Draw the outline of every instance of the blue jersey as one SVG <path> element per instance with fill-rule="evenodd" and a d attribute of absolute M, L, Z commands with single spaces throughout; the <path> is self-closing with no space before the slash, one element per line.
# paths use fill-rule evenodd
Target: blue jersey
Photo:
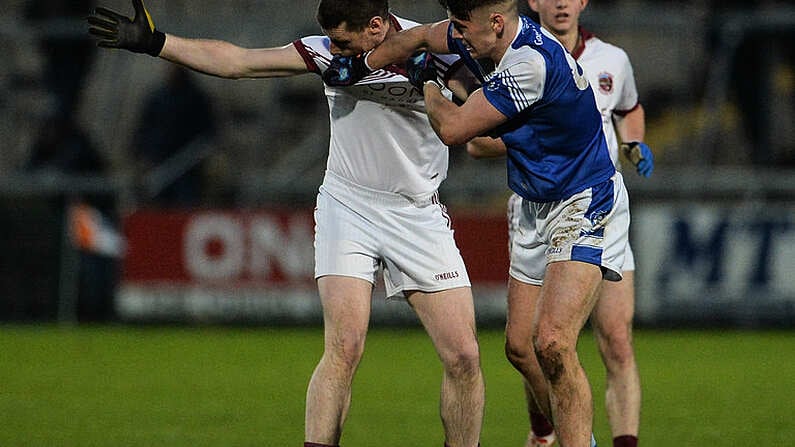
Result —
<path fill-rule="evenodd" d="M 488 101 L 510 119 L 496 130 L 507 146 L 507 163 L 509 187 L 525 199 L 536 202 L 558 201 L 610 179 L 616 171 L 611 161 L 594 95 L 581 69 L 560 43 L 538 24 L 524 16 L 520 16 L 520 26 L 515 39 L 483 87 L 483 91 Z"/>

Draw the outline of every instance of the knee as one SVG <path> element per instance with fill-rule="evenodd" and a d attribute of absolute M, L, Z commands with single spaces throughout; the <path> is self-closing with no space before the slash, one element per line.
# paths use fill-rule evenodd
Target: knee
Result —
<path fill-rule="evenodd" d="M 533 346 L 536 357 L 542 371 L 547 380 L 552 384 L 557 384 L 566 371 L 566 367 L 571 367 L 569 360 L 574 356 L 576 359 L 576 341 L 572 343 L 565 338 L 556 336 L 553 334 L 537 335 L 533 341 Z"/>
<path fill-rule="evenodd" d="M 360 334 L 350 333 L 334 339 L 327 342 L 324 356 L 330 359 L 337 369 L 352 373 L 357 367 L 363 355 L 365 340 L 365 334 Z"/>
<path fill-rule="evenodd" d="M 606 334 L 602 333 L 599 334 L 599 345 L 602 352 L 602 356 L 605 361 L 607 367 L 611 369 L 622 369 L 630 366 L 634 364 L 634 352 L 632 344 L 631 331 L 613 331 Z"/>
<path fill-rule="evenodd" d="M 474 377 L 479 375 L 480 367 L 480 358 L 477 342 L 460 348 L 446 355 L 442 359 L 446 374 L 451 377 L 459 379 L 465 379 Z"/>
<path fill-rule="evenodd" d="M 505 351 L 506 358 L 516 369 L 523 372 L 532 367 L 535 354 L 533 350 L 532 342 L 523 337 L 518 337 L 509 331 L 506 332 Z"/>

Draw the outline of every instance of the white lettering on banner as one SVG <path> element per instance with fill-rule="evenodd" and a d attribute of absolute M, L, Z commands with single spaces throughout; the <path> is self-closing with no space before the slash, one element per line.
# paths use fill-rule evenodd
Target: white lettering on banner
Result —
<path fill-rule="evenodd" d="M 250 228 L 251 242 L 251 251 L 249 265 L 250 273 L 255 277 L 269 277 L 273 272 L 274 264 L 278 264 L 287 280 L 296 280 L 311 279 L 314 272 L 314 262 L 313 231 L 307 220 L 296 216 L 291 216 L 285 232 L 273 219 L 264 216 L 258 216 L 252 220 Z"/>
<path fill-rule="evenodd" d="M 245 251 L 244 250 L 245 241 L 242 226 L 238 220 L 222 214 L 198 214 L 188 222 L 184 239 L 184 246 L 185 266 L 192 277 L 203 280 L 227 280 L 232 279 L 239 275 L 243 268 Z M 211 247 L 217 247 L 217 250 L 207 250 Z"/>
<path fill-rule="evenodd" d="M 249 218 L 236 214 L 206 213 L 194 215 L 188 222 L 183 241 L 185 265 L 190 276 L 198 281 L 238 281 L 247 276 L 250 280 L 269 281 L 276 279 L 291 282 L 312 281 L 314 269 L 312 220 L 302 215 L 290 215 L 286 225 L 281 225 L 277 217 L 259 214 Z"/>

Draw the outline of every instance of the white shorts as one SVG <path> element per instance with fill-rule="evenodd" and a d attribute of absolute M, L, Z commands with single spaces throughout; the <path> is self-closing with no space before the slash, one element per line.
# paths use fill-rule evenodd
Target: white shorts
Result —
<path fill-rule="evenodd" d="M 377 274 L 382 268 L 387 297 L 404 297 L 403 292 L 413 290 L 432 292 L 471 286 L 462 257 L 454 240 L 449 217 L 436 194 L 426 203 L 415 203 L 402 195 L 365 188 L 327 172 L 317 198 L 315 213 L 315 278 L 330 275 L 336 275 L 360 278 L 375 284 Z"/>
<path fill-rule="evenodd" d="M 604 279 L 617 281 L 622 278 L 622 271 L 629 270 L 627 260 L 631 259 L 631 269 L 634 269 L 634 261 L 628 243 L 628 231 L 630 219 L 627 192 L 620 173 L 616 173 L 610 180 L 557 202 L 531 202 L 514 195 L 509 200 L 508 211 L 510 263 L 510 275 L 516 279 L 529 284 L 542 285 L 547 264 L 560 261 L 579 261 L 601 266 Z"/>

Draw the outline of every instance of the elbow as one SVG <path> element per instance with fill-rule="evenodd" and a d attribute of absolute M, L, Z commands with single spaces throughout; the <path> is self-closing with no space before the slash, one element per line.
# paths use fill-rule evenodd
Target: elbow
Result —
<path fill-rule="evenodd" d="M 463 145 L 467 143 L 470 139 L 454 129 L 449 126 L 444 126 L 446 127 L 441 127 L 437 130 L 437 134 L 443 143 L 448 146 L 452 146 Z"/>

